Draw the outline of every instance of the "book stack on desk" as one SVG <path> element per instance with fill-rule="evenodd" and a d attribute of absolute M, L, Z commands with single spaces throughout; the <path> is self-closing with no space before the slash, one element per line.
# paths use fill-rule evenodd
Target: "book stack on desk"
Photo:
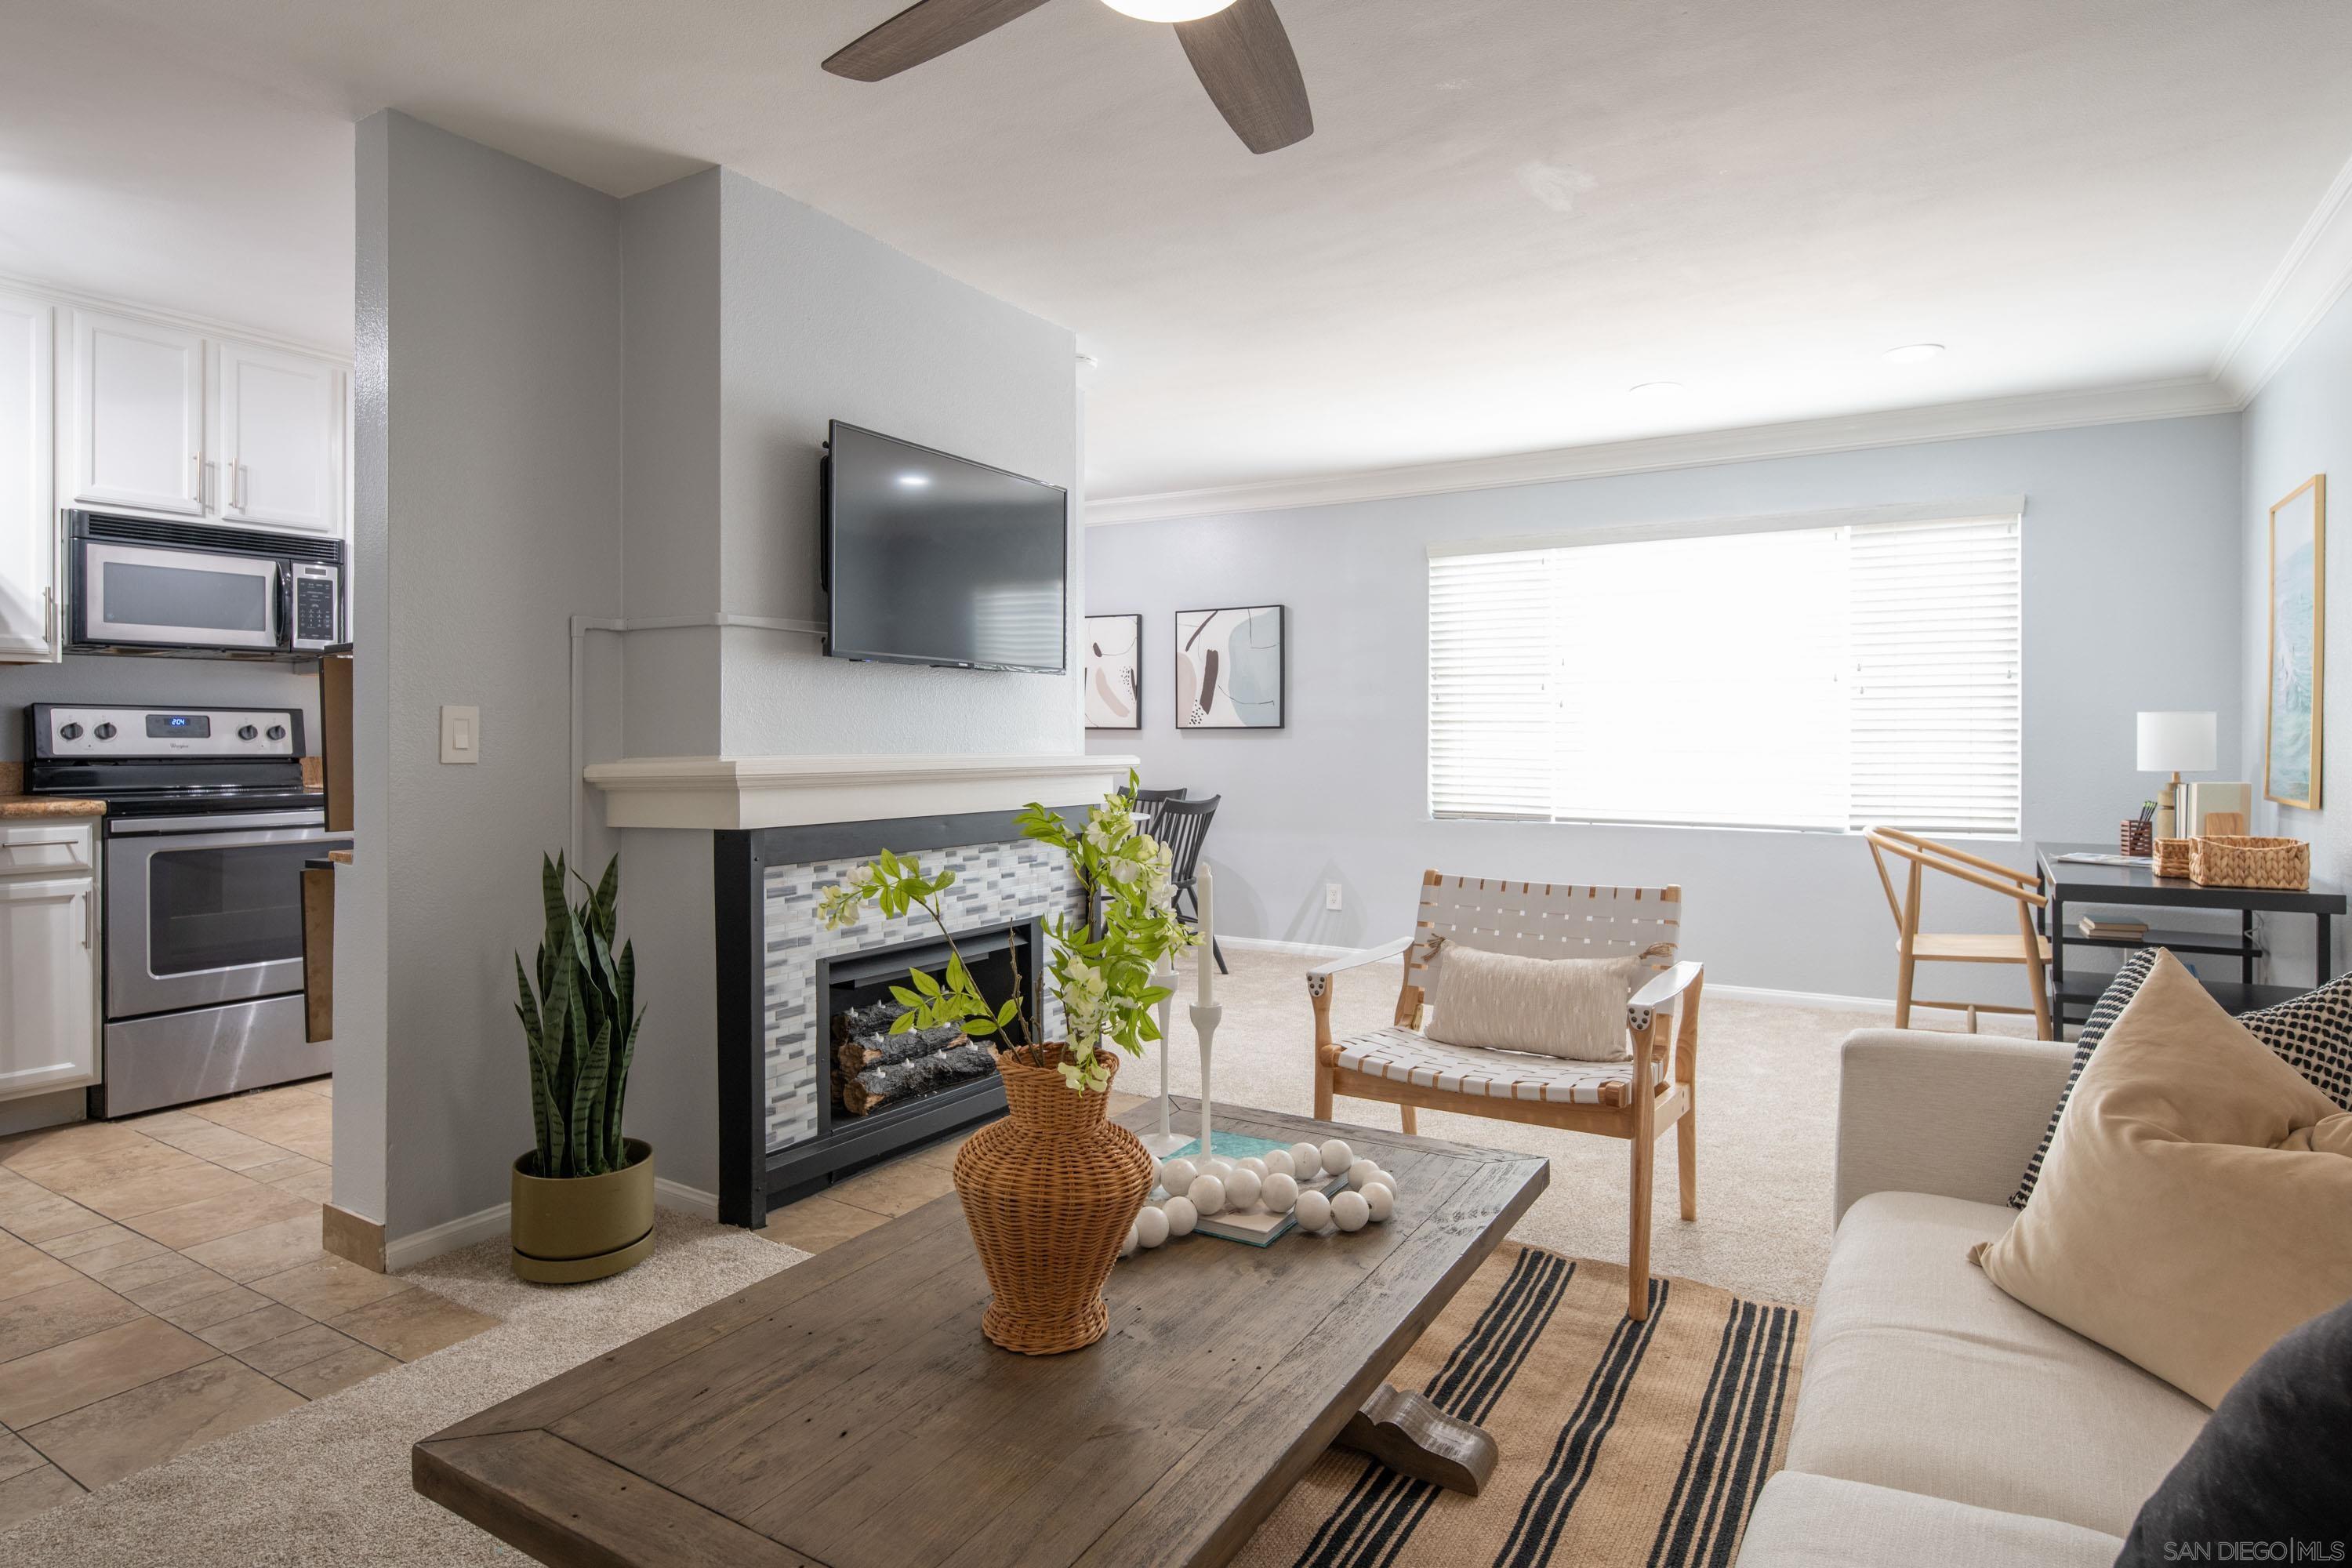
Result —
<path fill-rule="evenodd" d="M 2143 921 L 2084 915 L 2077 924 L 2084 937 L 2096 940 L 2143 941 L 2150 928 Z"/>

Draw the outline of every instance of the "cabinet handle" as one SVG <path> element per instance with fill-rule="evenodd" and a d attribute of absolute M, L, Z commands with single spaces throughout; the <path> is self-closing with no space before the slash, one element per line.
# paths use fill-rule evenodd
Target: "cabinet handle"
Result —
<path fill-rule="evenodd" d="M 85 919 L 82 944 L 85 949 L 92 947 L 94 941 L 94 889 L 79 895 L 84 903 Z"/>
<path fill-rule="evenodd" d="M 200 505 L 208 510 L 215 508 L 215 498 L 217 493 L 217 464 L 213 461 L 205 461 L 203 465 L 203 483 L 201 487 Z"/>
<path fill-rule="evenodd" d="M 53 585 L 43 589 L 44 607 L 44 630 L 43 638 L 45 646 L 54 648 L 57 634 L 57 606 L 56 591 Z"/>

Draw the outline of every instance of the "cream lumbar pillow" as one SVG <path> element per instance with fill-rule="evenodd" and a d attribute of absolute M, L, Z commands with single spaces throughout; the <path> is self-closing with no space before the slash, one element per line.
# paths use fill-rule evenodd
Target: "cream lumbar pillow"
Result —
<path fill-rule="evenodd" d="M 1645 958 L 1631 956 L 1614 959 L 1544 959 L 1486 952 L 1448 941 L 1444 947 L 1438 989 L 1426 1033 L 1439 1043 L 1526 1051 L 1580 1061 L 1622 1061 L 1630 1056 L 1626 1017 L 1626 1002 L 1655 969 Z"/>
<path fill-rule="evenodd" d="M 2003 1237 L 1971 1251 L 1992 1281 L 2009 1294 L 2212 1406 L 2254 1360 L 2292 1328 L 2352 1298 L 2352 1117 L 2247 1032 L 2167 952 L 2092 1055 L 2060 1121 L 2032 1202 Z"/>

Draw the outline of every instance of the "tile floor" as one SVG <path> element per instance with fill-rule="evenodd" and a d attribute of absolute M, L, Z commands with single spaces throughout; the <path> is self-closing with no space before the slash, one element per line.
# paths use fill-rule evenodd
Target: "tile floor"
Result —
<path fill-rule="evenodd" d="M 804 1198 L 772 1213 L 761 1236 L 812 1253 L 823 1251 L 952 1191 L 951 1164 L 962 1138 L 952 1137 L 889 1163 L 871 1169 L 830 1188 L 825 1194 Z M 1116 1115 L 1144 1102 L 1142 1097 L 1114 1090 L 1110 1097 L 1110 1113 Z"/>
<path fill-rule="evenodd" d="M 331 1181 L 331 1080 L 324 1079 L 115 1122 L 87 1122 L 0 1139 L 0 1528 L 121 1477 L 484 1331 L 495 1321 L 323 1252 L 319 1215 Z"/>

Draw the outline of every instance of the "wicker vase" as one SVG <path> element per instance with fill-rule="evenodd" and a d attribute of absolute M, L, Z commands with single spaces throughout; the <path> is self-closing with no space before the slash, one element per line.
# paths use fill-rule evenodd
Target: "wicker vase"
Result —
<path fill-rule="evenodd" d="M 957 1152 L 952 1177 L 993 1296 L 981 1325 L 988 1340 L 1008 1350 L 1028 1354 L 1051 1354 L 1082 1348 L 1103 1337 L 1108 1322 L 1101 1289 L 1150 1187 L 1152 1158 L 1134 1134 L 1107 1121 L 1108 1089 L 1075 1093 L 1055 1069 L 1064 1047 L 1052 1045 L 999 1054 L 995 1060 L 1006 1090 L 1011 1116 L 980 1130 Z M 1116 1070 L 1117 1054 L 1104 1053 L 1104 1062 Z"/>

